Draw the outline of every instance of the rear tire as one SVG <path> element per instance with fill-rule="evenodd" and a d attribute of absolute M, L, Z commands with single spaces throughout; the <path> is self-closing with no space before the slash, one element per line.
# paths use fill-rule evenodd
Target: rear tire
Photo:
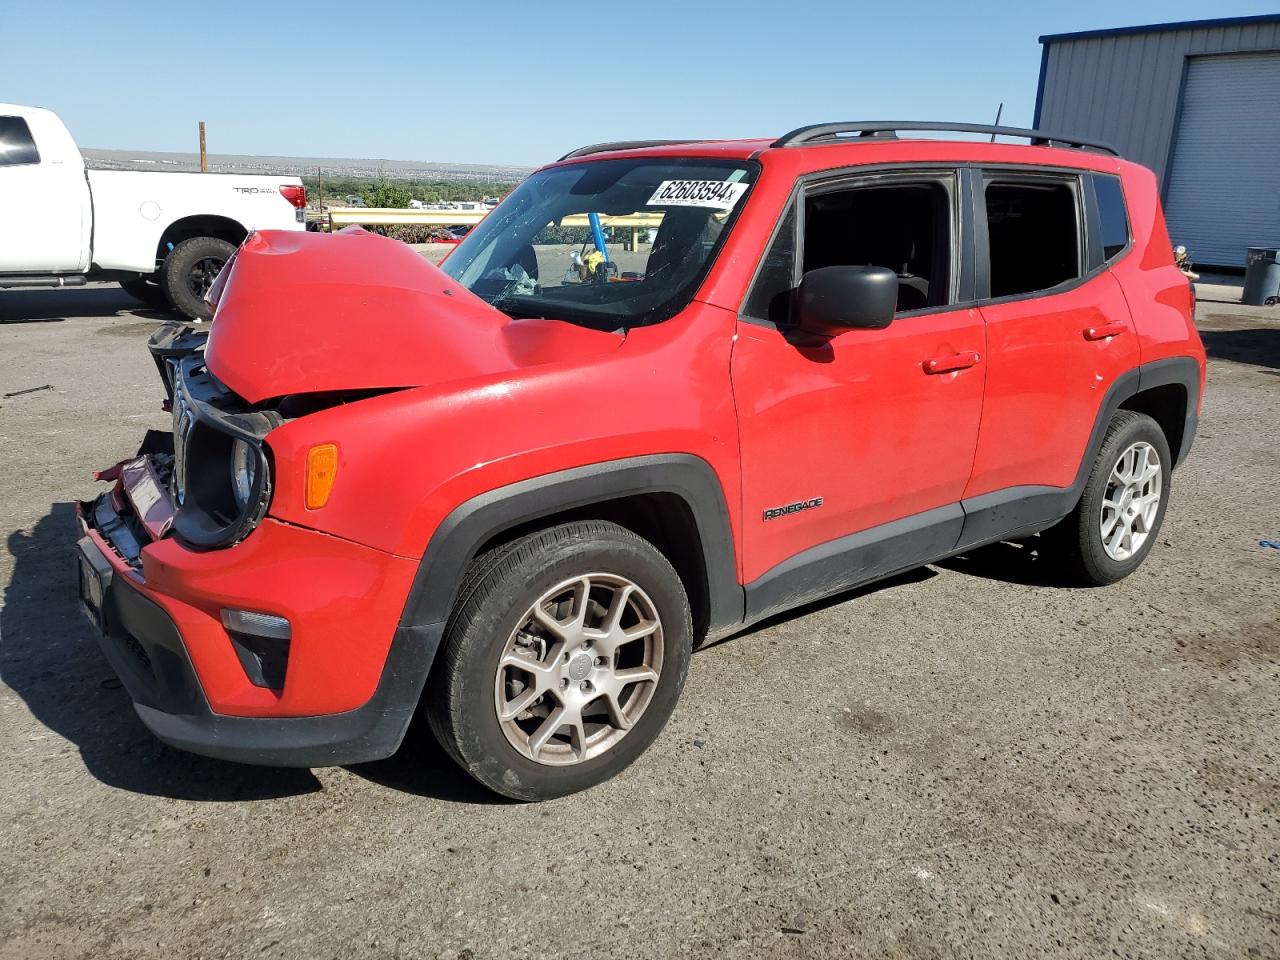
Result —
<path fill-rule="evenodd" d="M 1145 414 L 1122 410 L 1113 415 L 1076 509 L 1042 536 L 1052 553 L 1056 553 L 1064 574 L 1073 582 L 1091 586 L 1109 585 L 1125 577 L 1140 566 L 1156 542 L 1169 501 L 1172 459 L 1165 435 L 1157 423 Z"/>
<path fill-rule="evenodd" d="M 212 311 L 203 299 L 216 276 L 236 249 L 231 243 L 214 237 L 204 236 L 187 239 L 178 244 L 168 255 L 160 272 L 161 281 L 165 294 L 174 307 L 190 319 L 198 321 L 211 319 Z"/>
<path fill-rule="evenodd" d="M 466 772 L 493 792 L 522 801 L 545 800 L 583 790 L 609 779 L 633 762 L 656 739 L 674 708 L 687 674 L 692 638 L 691 613 L 683 585 L 668 560 L 647 541 L 621 526 L 601 521 L 579 521 L 550 528 L 484 554 L 472 563 L 447 628 L 442 649 L 424 698 L 424 711 L 440 744 Z"/>
<path fill-rule="evenodd" d="M 172 306 L 163 288 L 157 279 L 157 275 L 150 275 L 127 280 L 119 281 L 120 287 L 132 297 L 146 305 L 159 309 L 172 309 Z"/>

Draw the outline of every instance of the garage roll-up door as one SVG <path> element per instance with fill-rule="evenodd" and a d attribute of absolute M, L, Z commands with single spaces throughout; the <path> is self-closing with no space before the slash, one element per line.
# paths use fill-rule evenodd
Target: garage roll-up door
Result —
<path fill-rule="evenodd" d="M 1247 246 L 1280 245 L 1280 52 L 1256 54 L 1194 57 L 1188 63 L 1166 194 L 1166 215 L 1172 241 L 1187 246 L 1195 263 L 1222 266 L 1243 266 Z"/>

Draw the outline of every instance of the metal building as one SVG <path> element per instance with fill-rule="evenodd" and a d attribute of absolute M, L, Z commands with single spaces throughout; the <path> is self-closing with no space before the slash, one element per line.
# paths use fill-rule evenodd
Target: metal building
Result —
<path fill-rule="evenodd" d="M 1114 143 L 1124 156 L 1152 168 L 1159 178 L 1172 242 L 1185 245 L 1198 264 L 1240 268 L 1248 246 L 1280 246 L 1280 13 L 1259 16 L 1174 23 L 1042 36 L 1042 58 L 1035 112 L 1035 127 Z"/>

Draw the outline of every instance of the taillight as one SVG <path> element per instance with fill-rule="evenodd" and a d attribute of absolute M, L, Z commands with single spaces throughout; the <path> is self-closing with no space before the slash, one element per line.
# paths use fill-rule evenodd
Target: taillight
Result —
<path fill-rule="evenodd" d="M 280 194 L 293 206 L 298 209 L 305 209 L 307 201 L 305 186 L 300 185 L 280 185 L 279 190 Z"/>

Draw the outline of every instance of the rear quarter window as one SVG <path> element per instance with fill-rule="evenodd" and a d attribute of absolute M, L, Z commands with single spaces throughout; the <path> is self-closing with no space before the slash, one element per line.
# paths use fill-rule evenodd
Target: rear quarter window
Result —
<path fill-rule="evenodd" d="M 1118 177 L 1102 174 L 1093 174 L 1093 183 L 1099 216 L 1104 260 L 1109 261 L 1120 255 L 1127 248 L 1130 238 L 1130 229 L 1121 181 Z"/>
<path fill-rule="evenodd" d="M 0 116 L 0 165 L 19 165 L 39 163 L 39 154 L 25 118 L 12 116 Z"/>

